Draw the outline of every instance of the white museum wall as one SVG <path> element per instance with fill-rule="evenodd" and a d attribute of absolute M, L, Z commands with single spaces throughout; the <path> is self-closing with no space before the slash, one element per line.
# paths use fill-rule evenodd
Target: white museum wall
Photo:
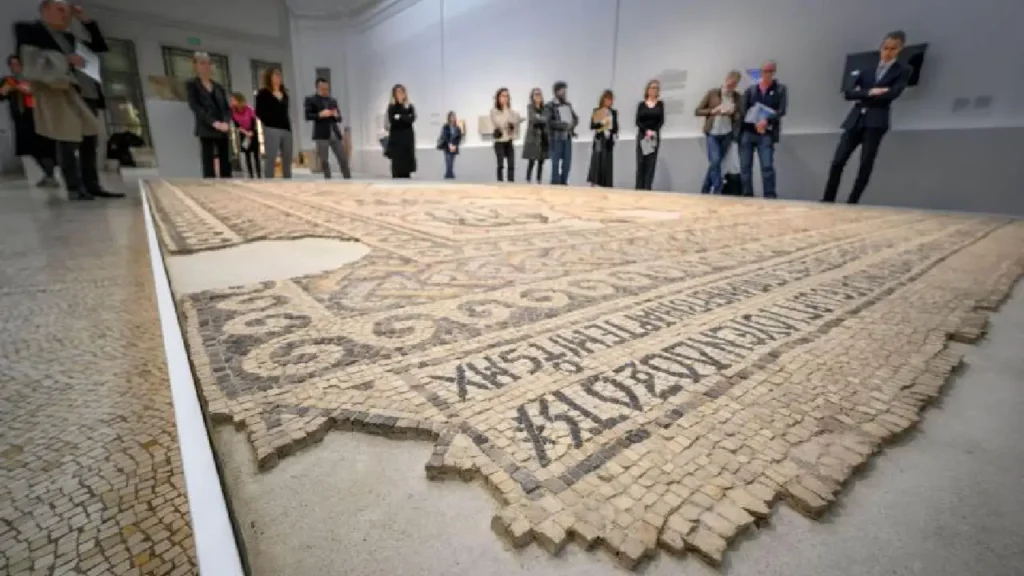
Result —
<path fill-rule="evenodd" d="M 468 144 L 482 144 L 476 118 L 487 114 L 493 106 L 495 92 L 500 87 L 508 87 L 514 108 L 524 114 L 530 91 L 539 86 L 549 99 L 554 81 L 566 81 L 570 87 L 570 98 L 581 115 L 587 115 L 602 91 L 613 85 L 613 71 L 616 0 L 519 0 L 515 2 L 497 2 L 490 0 L 444 0 L 444 21 L 443 32 L 444 66 L 443 75 L 445 98 L 442 106 L 467 119 Z M 432 142 L 436 140 L 439 127 L 430 134 Z"/>
<path fill-rule="evenodd" d="M 769 57 L 779 61 L 779 78 L 789 86 L 790 105 L 777 158 L 780 193 L 789 198 L 813 198 L 819 196 L 847 106 L 838 91 L 845 54 L 875 48 L 885 32 L 899 27 L 907 31 L 911 43 L 929 42 L 922 82 L 894 105 L 894 131 L 885 142 L 866 201 L 913 206 L 1024 213 L 1024 203 L 1016 187 L 1022 175 L 1019 162 L 1011 161 L 999 143 L 1024 140 L 1024 78 L 1017 71 L 1024 52 L 1015 23 L 1024 20 L 1024 3 L 1017 0 L 981 0 L 968 6 L 956 0 L 772 1 L 771 10 L 751 10 L 749 1 L 730 0 L 708 3 L 695 0 L 525 0 L 515 3 L 492 0 L 421 0 L 405 10 L 353 35 L 348 89 L 361 130 L 357 134 L 357 170 L 375 175 L 387 174 L 377 141 L 377 121 L 393 82 L 406 83 L 420 116 L 417 128 L 422 178 L 440 175 L 441 158 L 433 149 L 440 118 L 451 108 L 467 121 L 470 136 L 458 163 L 463 169 L 459 179 L 493 179 L 493 153 L 477 134 L 476 118 L 489 110 L 496 87 L 508 86 L 520 111 L 531 87 L 540 86 L 548 97 L 553 80 L 569 81 L 570 97 L 583 116 L 592 108 L 601 89 L 616 90 L 624 140 L 616 155 L 617 185 L 632 186 L 634 158 L 632 127 L 634 109 L 645 82 L 654 76 L 666 79 L 665 97 L 670 110 L 656 185 L 663 190 L 690 191 L 698 190 L 705 166 L 703 147 L 693 109 L 706 89 L 719 83 L 729 68 L 752 69 Z M 589 154 L 586 129 L 574 155 L 573 183 L 583 184 Z M 933 188 L 960 182 L 965 188 L 952 196 Z M 846 172 L 852 181 L 856 158 Z"/>
<path fill-rule="evenodd" d="M 436 138 L 435 129 L 439 130 L 445 102 L 442 57 L 441 14 L 442 0 L 421 0 L 367 30 L 355 33 L 346 41 L 347 49 L 349 95 L 353 104 L 352 125 L 354 141 L 365 146 L 378 146 L 378 134 L 383 125 L 391 89 L 394 84 L 401 83 L 406 86 L 419 117 L 416 127 L 417 142 L 420 147 L 431 147 Z"/>
<path fill-rule="evenodd" d="M 134 43 L 144 93 L 148 97 L 152 96 L 146 79 L 151 75 L 161 76 L 165 74 L 162 48 L 166 46 L 186 50 L 222 54 L 228 57 L 232 90 L 244 92 L 250 97 L 257 86 L 252 85 L 251 64 L 252 59 L 282 63 L 286 76 L 290 73 L 291 56 L 289 41 L 281 29 L 272 35 L 262 36 L 246 32 L 244 25 L 238 22 L 238 18 L 255 19 L 238 5 L 238 13 L 231 28 L 219 28 L 213 25 L 214 20 L 204 20 L 200 23 L 173 20 L 130 10 L 115 10 L 104 7 L 93 10 L 95 19 L 106 37 L 130 40 Z M 254 7 L 260 4 L 277 4 L 269 0 L 252 3 Z M 192 38 L 199 40 L 199 46 L 190 44 Z M 274 15 L 275 27 L 281 18 Z"/>
<path fill-rule="evenodd" d="M 106 37 L 133 41 L 144 97 L 148 101 L 154 97 L 147 80 L 150 75 L 165 75 L 162 47 L 167 47 L 221 54 L 228 57 L 232 90 L 245 93 L 252 104 L 253 93 L 259 87 L 252 82 L 251 60 L 281 62 L 286 79 L 293 75 L 289 24 L 284 5 L 274 0 L 227 0 L 207 1 L 200 10 L 198 0 L 166 2 L 129 0 L 103 0 L 102 4 L 95 1 L 87 7 Z M 190 43 L 190 39 L 198 39 L 198 46 Z M 192 134 L 191 122 L 185 129 Z M 167 11 L 159 11 L 166 5 Z"/>
<path fill-rule="evenodd" d="M 293 98 L 296 102 L 295 130 L 300 136 L 301 149 L 308 150 L 313 148 L 311 124 L 305 121 L 302 105 L 304 98 L 315 91 L 316 72 L 317 68 L 328 68 L 331 72 L 331 81 L 332 93 L 339 103 L 344 123 L 349 126 L 352 116 L 351 99 L 347 90 L 348 85 L 345 62 L 346 54 L 344 39 L 347 37 L 345 20 L 341 16 L 315 17 L 308 17 L 290 14 L 291 36 L 291 49 L 293 61 L 293 79 L 288 80 Z"/>
<path fill-rule="evenodd" d="M 281 36 L 280 2 L 269 0 L 85 0 L 82 4 L 91 9 L 99 9 L 105 12 L 129 12 L 136 16 L 155 21 L 159 20 L 185 23 L 204 24 L 209 27 L 257 37 L 277 38 Z"/>

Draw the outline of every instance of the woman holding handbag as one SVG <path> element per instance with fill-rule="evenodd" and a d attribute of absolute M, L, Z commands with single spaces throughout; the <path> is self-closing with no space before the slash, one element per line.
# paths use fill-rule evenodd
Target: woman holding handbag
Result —
<path fill-rule="evenodd" d="M 595 132 L 593 140 L 591 158 L 588 179 L 592 186 L 607 187 L 612 187 L 614 183 L 613 174 L 613 151 L 619 128 L 617 116 L 617 111 L 613 108 L 614 96 L 612 90 L 605 90 L 599 100 L 599 106 L 593 110 L 591 121 L 591 129 Z"/>
<path fill-rule="evenodd" d="M 496 173 L 498 182 L 504 181 L 503 174 L 504 164 L 508 166 L 508 182 L 514 182 L 514 141 L 517 135 L 518 127 L 523 121 L 517 111 L 511 110 L 509 89 L 503 87 L 498 89 L 495 95 L 495 105 L 490 114 L 490 119 L 494 128 L 494 146 L 497 164 Z"/>
<path fill-rule="evenodd" d="M 536 182 L 541 183 L 544 162 L 548 156 L 548 143 L 546 119 L 544 113 L 544 98 L 540 88 L 534 88 L 531 92 L 529 104 L 527 108 L 527 129 L 523 149 L 522 158 L 528 161 L 526 174 L 527 182 L 533 181 L 534 168 L 536 167 Z"/>
<path fill-rule="evenodd" d="M 455 157 L 458 153 L 462 136 L 462 132 L 458 124 L 457 116 L 454 111 L 449 111 L 446 122 L 442 128 L 436 147 L 444 153 L 445 167 L 444 179 L 454 179 L 454 163 Z"/>
<path fill-rule="evenodd" d="M 238 130 L 239 151 L 244 158 L 247 170 L 250 178 L 260 178 L 260 162 L 258 130 L 258 122 L 253 108 L 248 105 L 244 95 L 236 92 L 232 96 L 231 114 L 233 122 Z"/>

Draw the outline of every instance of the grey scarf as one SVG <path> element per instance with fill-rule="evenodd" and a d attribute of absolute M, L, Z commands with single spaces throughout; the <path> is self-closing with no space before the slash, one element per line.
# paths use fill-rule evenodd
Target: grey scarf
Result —
<path fill-rule="evenodd" d="M 78 69 L 73 67 L 72 72 L 82 97 L 87 100 L 97 100 L 100 96 L 100 89 L 97 83 L 90 77 Z M 44 26 L 50 34 L 62 52 L 66 55 L 70 55 L 75 54 L 75 49 L 72 43 L 69 43 L 64 33 L 55 30 L 44 24 Z"/>

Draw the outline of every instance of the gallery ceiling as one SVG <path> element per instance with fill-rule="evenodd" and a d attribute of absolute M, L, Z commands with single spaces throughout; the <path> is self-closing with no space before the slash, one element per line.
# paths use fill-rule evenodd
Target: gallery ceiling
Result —
<path fill-rule="evenodd" d="M 393 0 L 284 0 L 292 13 L 301 16 L 357 16 L 391 2 Z"/>

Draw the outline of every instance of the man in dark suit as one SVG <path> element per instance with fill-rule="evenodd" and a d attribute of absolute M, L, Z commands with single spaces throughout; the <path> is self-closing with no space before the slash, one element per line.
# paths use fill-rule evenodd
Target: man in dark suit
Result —
<path fill-rule="evenodd" d="M 315 143 L 318 156 L 320 160 L 325 179 L 331 179 L 331 171 L 329 161 L 329 151 L 333 151 L 342 173 L 344 179 L 351 179 L 351 173 L 347 157 L 343 149 L 343 137 L 340 127 L 342 118 L 337 101 L 330 94 L 330 86 L 326 78 L 317 78 L 316 83 L 316 94 L 310 96 L 305 99 L 304 108 L 306 120 L 313 122 L 313 139 Z"/>
<path fill-rule="evenodd" d="M 855 149 L 861 146 L 861 159 L 857 176 L 848 200 L 848 204 L 857 204 L 868 183 L 881 142 L 890 125 L 890 106 L 906 88 L 912 71 L 910 66 L 899 62 L 898 57 L 906 42 L 906 34 L 902 31 L 895 31 L 886 35 L 879 51 L 880 57 L 877 67 L 853 71 L 853 79 L 845 90 L 845 98 L 855 103 L 842 125 L 843 131 L 833 158 L 827 183 L 822 201 L 831 203 L 835 201 L 843 170 Z"/>

